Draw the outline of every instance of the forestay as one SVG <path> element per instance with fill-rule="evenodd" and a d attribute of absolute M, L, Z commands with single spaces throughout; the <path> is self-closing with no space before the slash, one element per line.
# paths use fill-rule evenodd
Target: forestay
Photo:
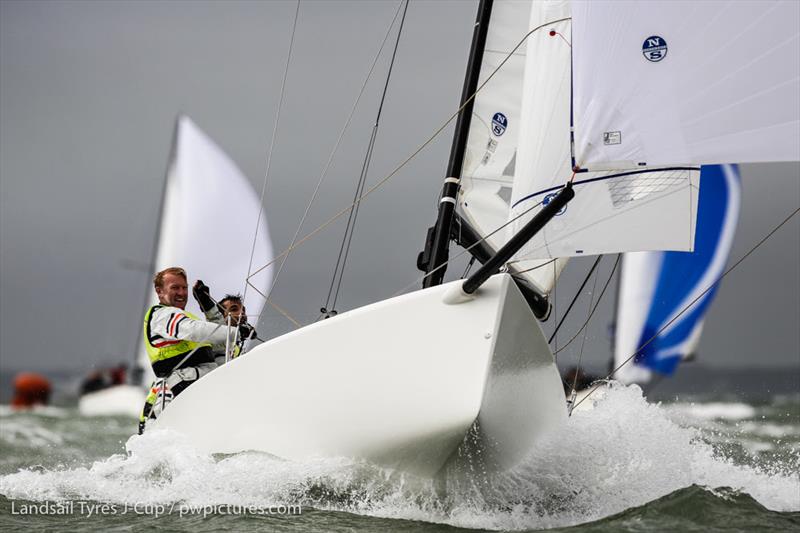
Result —
<path fill-rule="evenodd" d="M 576 164 L 584 168 L 633 167 L 641 165 L 697 164 L 800 160 L 800 2 L 770 0 L 635 2 L 592 0 L 573 3 L 574 116 Z"/>
<path fill-rule="evenodd" d="M 188 117 L 180 116 L 177 121 L 173 148 L 167 174 L 157 253 L 154 263 L 155 272 L 171 266 L 179 266 L 186 269 L 191 281 L 202 278 L 210 287 L 214 296 L 219 298 L 228 293 L 242 293 L 248 274 L 248 265 L 254 240 L 252 230 L 259 216 L 260 198 L 249 181 L 225 152 Z M 272 256 L 266 217 L 262 214 L 258 226 L 252 264 L 266 264 Z M 250 290 L 245 303 L 249 317 L 258 317 L 265 302 L 262 297 Z M 251 279 L 251 283 L 265 294 L 271 282 L 271 269 L 266 269 Z M 191 297 L 186 309 L 196 314 L 203 315 Z M 148 290 L 153 294 L 152 303 L 158 302 L 151 286 Z M 144 367 L 150 369 L 145 355 Z"/>
<path fill-rule="evenodd" d="M 717 288 L 714 284 L 722 274 L 726 264 L 734 236 L 741 198 L 741 187 L 738 172 L 735 166 L 703 166 L 701 175 L 703 186 L 700 194 L 697 234 L 694 253 L 660 252 L 628 253 L 623 259 L 616 319 L 614 368 L 621 367 L 614 375 L 615 379 L 628 383 L 643 383 L 649 381 L 653 372 L 664 375 L 672 374 L 680 362 L 695 352 L 700 336 L 704 319 Z M 633 360 L 629 360 L 641 348 L 640 352 Z"/>

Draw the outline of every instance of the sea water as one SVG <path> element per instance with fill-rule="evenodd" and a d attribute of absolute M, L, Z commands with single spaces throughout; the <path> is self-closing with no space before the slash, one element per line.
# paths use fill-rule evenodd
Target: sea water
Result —
<path fill-rule="evenodd" d="M 449 478 L 438 483 L 346 459 L 317 459 L 295 464 L 258 452 L 206 456 L 179 435 L 157 430 L 135 436 L 136 420 L 115 417 L 83 418 L 74 410 L 51 407 L 21 413 L 0 406 L 0 530 L 73 530 L 90 531 L 154 529 L 195 532 L 220 530 L 333 531 L 429 531 L 570 529 L 577 531 L 708 531 L 799 530 L 800 521 L 800 396 L 782 396 L 760 404 L 713 401 L 649 403 L 635 387 L 615 387 L 596 397 L 594 409 L 576 411 L 565 426 L 541 443 L 517 469 L 504 475 Z"/>

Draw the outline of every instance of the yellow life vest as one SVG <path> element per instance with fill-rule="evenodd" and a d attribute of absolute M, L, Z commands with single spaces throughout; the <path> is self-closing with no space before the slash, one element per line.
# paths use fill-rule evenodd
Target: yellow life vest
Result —
<path fill-rule="evenodd" d="M 171 340 L 165 339 L 161 342 L 157 342 L 158 346 L 154 346 L 151 340 L 150 330 L 149 326 L 152 313 L 155 309 L 163 306 L 157 305 L 149 308 L 144 317 L 143 331 L 146 350 L 151 364 L 176 357 L 185 355 L 197 348 L 204 347 L 211 347 L 211 343 L 199 343 L 187 340 Z M 187 311 L 182 311 L 189 319 L 200 320 L 198 317 Z"/>

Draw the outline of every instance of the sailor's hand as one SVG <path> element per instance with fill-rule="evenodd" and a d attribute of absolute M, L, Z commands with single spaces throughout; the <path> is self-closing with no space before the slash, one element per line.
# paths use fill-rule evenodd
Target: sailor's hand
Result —
<path fill-rule="evenodd" d="M 254 327 L 247 323 L 243 323 L 238 326 L 239 332 L 240 337 L 245 340 L 253 339 L 257 337 L 257 333 Z"/>
<path fill-rule="evenodd" d="M 216 304 L 210 296 L 210 290 L 208 286 L 204 284 L 202 280 L 197 280 L 193 287 L 193 295 L 199 306 L 204 313 L 214 308 Z"/>

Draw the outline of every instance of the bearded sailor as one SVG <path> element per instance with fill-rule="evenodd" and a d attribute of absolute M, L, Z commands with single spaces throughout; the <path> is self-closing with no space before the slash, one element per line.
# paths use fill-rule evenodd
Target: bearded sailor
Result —
<path fill-rule="evenodd" d="M 257 338 L 257 333 L 253 326 L 249 324 L 242 296 L 238 294 L 227 294 L 218 302 L 211 297 L 209 287 L 201 280 L 197 280 L 193 288 L 193 296 L 209 322 L 225 325 L 228 332 L 228 343 L 223 351 L 214 350 L 215 361 L 219 367 L 229 360 L 237 357 L 244 352 L 246 342 Z"/>

